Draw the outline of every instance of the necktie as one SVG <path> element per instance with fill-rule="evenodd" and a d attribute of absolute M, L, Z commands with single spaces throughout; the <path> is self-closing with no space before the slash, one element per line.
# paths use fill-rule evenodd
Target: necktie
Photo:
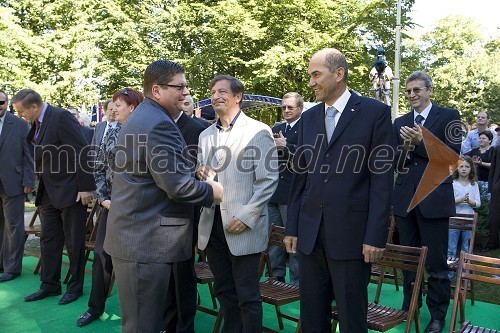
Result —
<path fill-rule="evenodd" d="M 291 129 L 291 127 L 288 123 L 285 130 L 285 133 L 289 132 Z"/>
<path fill-rule="evenodd" d="M 325 122 L 326 133 L 327 135 L 328 141 L 329 143 L 331 139 L 336 125 L 335 122 L 335 116 L 337 113 L 339 111 L 332 106 L 329 106 L 326 111 Z"/>
<path fill-rule="evenodd" d="M 40 121 L 37 119 L 35 122 L 35 131 L 32 141 L 34 143 L 36 143 L 37 137 L 39 132 L 40 126 Z"/>
<path fill-rule="evenodd" d="M 416 116 L 415 119 L 415 123 L 419 125 L 422 125 L 422 122 L 426 119 L 421 115 L 420 114 Z"/>

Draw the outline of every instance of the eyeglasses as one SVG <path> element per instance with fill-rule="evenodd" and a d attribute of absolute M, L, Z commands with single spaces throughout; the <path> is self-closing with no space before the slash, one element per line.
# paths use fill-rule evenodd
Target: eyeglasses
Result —
<path fill-rule="evenodd" d="M 297 108 L 296 106 L 284 105 L 282 105 L 281 108 L 281 110 L 286 111 L 284 110 L 290 109 L 288 110 L 293 110 Z"/>
<path fill-rule="evenodd" d="M 187 84 L 176 85 L 170 84 L 159 84 L 157 85 L 170 87 L 174 88 L 179 91 L 183 91 L 185 88 L 189 88 Z"/>
<path fill-rule="evenodd" d="M 7 101 L 0 101 L 0 105 L 4 105 L 6 102 Z"/>
<path fill-rule="evenodd" d="M 418 94 L 423 91 L 423 90 L 429 88 L 427 87 L 420 87 L 422 88 L 417 87 L 417 88 L 408 89 L 407 88 L 406 93 L 409 97 L 413 91 L 414 94 Z"/>
<path fill-rule="evenodd" d="M 120 91 L 121 94 L 129 96 L 127 95 L 129 95 L 127 90 L 125 89 L 124 89 Z"/>

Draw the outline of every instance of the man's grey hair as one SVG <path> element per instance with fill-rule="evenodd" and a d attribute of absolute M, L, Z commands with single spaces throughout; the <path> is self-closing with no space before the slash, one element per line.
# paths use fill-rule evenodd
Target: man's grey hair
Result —
<path fill-rule="evenodd" d="M 405 82 L 405 85 L 412 81 L 419 80 L 423 81 L 426 88 L 427 87 L 428 88 L 433 87 L 433 83 L 432 79 L 429 74 L 428 74 L 424 71 L 420 70 L 414 72 L 409 75 Z"/>

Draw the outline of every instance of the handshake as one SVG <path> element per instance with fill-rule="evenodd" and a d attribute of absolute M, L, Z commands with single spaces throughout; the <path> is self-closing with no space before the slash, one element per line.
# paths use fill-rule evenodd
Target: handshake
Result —
<path fill-rule="evenodd" d="M 214 202 L 218 204 L 222 202 L 224 191 L 222 184 L 216 181 L 215 180 L 216 172 L 211 168 L 207 166 L 200 166 L 196 171 L 196 178 L 203 181 L 207 182 L 211 186 L 213 190 Z"/>

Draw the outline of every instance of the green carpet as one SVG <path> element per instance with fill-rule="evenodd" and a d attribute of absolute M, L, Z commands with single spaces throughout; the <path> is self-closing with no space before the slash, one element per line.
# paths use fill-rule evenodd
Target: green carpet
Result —
<path fill-rule="evenodd" d="M 50 297 L 40 301 L 28 303 L 22 301 L 24 297 L 38 290 L 40 285 L 39 276 L 32 273 L 38 259 L 33 257 L 25 257 L 23 263 L 23 274 L 18 278 L 12 281 L 0 284 L 0 332 L 47 332 L 56 333 L 77 332 L 81 333 L 88 332 L 121 332 L 120 312 L 116 286 L 106 304 L 106 313 L 99 320 L 83 328 L 77 327 L 75 323 L 78 316 L 86 310 L 91 283 L 90 274 L 86 274 L 86 278 L 83 297 L 73 303 L 62 306 L 57 304 L 60 297 Z M 478 302 L 472 307 L 467 301 L 466 319 L 471 319 L 473 323 L 492 328 L 500 329 L 500 306 L 491 304 Z M 397 307 L 401 305 L 402 291 L 397 292 L 393 285 L 384 285 L 381 297 L 381 304 Z M 212 332 L 215 317 L 198 311 L 196 319 L 196 332 L 203 333 Z M 264 304 L 264 325 L 274 329 L 278 329 L 274 307 Z M 211 303 L 207 286 L 200 284 L 199 289 L 203 305 L 209 307 Z M 298 301 L 294 304 L 282 307 L 282 311 L 298 316 Z M 430 318 L 425 305 L 420 315 L 422 325 L 424 328 Z M 285 328 L 282 332 L 294 332 L 296 324 L 284 319 Z M 404 332 L 404 324 L 389 331 L 390 332 Z M 369 299 L 372 300 L 374 296 L 374 285 L 370 285 L 369 294 Z M 447 320 L 448 325 L 451 312 L 451 306 Z M 63 266 L 64 274 L 67 267 Z"/>

